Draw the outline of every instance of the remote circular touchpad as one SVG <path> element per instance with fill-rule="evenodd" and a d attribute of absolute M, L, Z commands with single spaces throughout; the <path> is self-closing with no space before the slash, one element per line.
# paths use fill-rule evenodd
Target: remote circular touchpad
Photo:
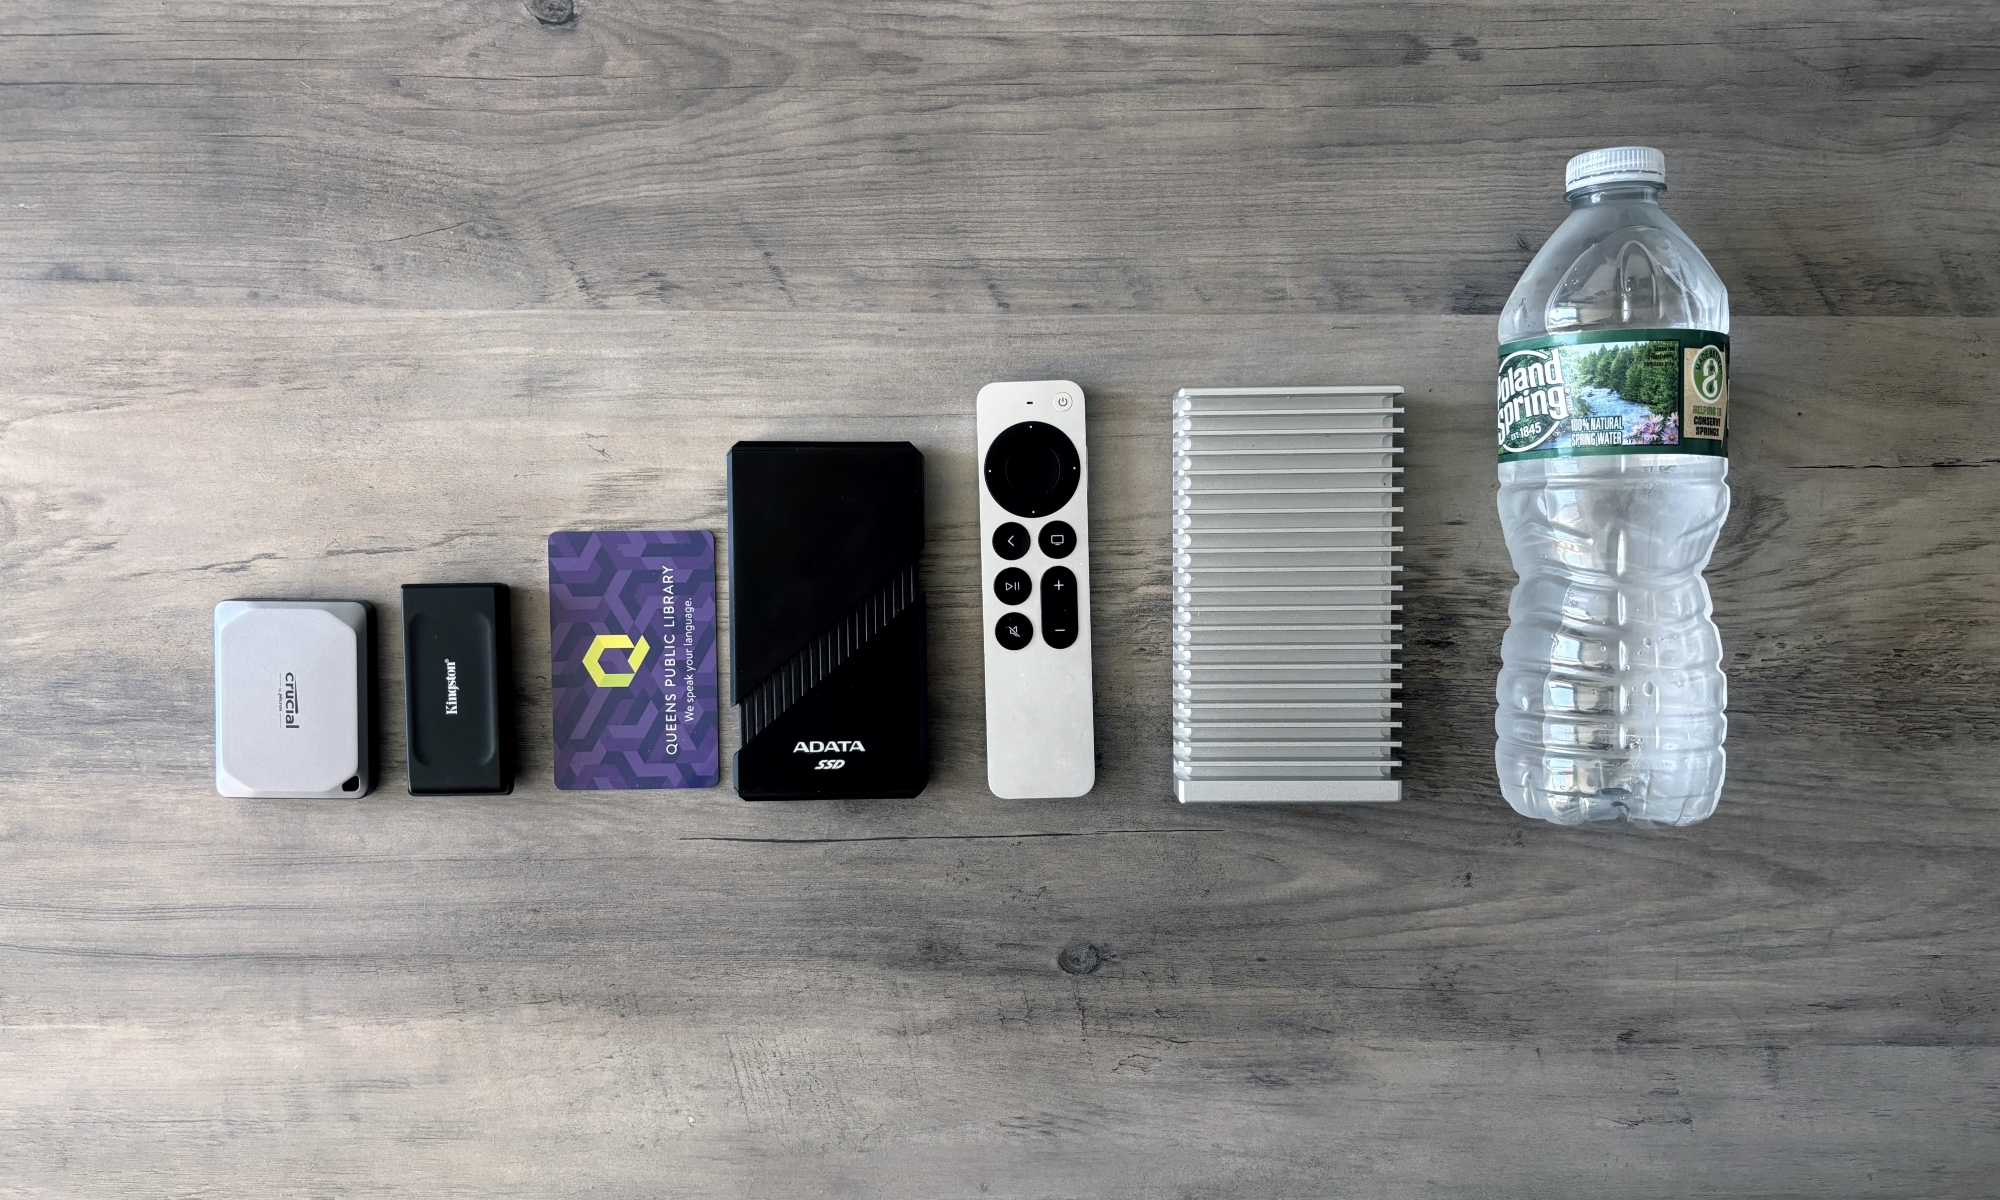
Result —
<path fill-rule="evenodd" d="M 1046 423 L 1029 421 L 1017 424 L 1003 431 L 990 446 L 984 465 L 985 484 L 994 498 L 1005 510 L 1023 517 L 1042 517 L 1063 507 L 1074 494 L 1081 480 L 1081 463 L 1073 442 L 1059 429 Z"/>

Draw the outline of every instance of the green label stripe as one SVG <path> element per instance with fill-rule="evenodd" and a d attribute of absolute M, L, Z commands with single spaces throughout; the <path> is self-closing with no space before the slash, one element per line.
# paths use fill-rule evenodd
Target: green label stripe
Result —
<path fill-rule="evenodd" d="M 1496 383 L 1496 442 L 1500 461 L 1622 453 L 1727 455 L 1729 337 L 1713 331 L 1673 329 L 1622 329 L 1544 335 L 1501 345 Z"/>

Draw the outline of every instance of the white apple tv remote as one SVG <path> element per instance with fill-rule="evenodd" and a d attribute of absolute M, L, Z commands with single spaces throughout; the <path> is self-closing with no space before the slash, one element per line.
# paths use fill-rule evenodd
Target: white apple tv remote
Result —
<path fill-rule="evenodd" d="M 1094 724 L 1089 597 L 1088 473 L 1084 394 L 1074 382 L 1055 381 L 991 383 L 980 390 L 975 406 L 980 473 L 981 568 L 989 787 L 1001 798 L 1064 798 L 1082 796 L 1095 785 Z"/>

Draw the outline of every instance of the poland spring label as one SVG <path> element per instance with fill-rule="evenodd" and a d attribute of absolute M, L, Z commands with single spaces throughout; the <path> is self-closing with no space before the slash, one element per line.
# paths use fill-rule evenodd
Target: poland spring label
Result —
<path fill-rule="evenodd" d="M 1626 329 L 1549 335 L 1507 343 L 1499 347 L 1497 435 L 1499 462 L 1545 457 L 1627 453 L 1727 455 L 1728 335 L 1709 331 L 1672 329 Z"/>

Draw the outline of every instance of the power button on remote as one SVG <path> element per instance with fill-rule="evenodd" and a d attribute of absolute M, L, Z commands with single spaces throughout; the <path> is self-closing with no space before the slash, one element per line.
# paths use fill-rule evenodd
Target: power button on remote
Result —
<path fill-rule="evenodd" d="M 1066 393 L 1058 393 L 1055 397 L 1054 402 L 1057 408 L 1061 410 L 1066 410 L 1072 406 L 1073 402 L 1073 397 Z"/>

